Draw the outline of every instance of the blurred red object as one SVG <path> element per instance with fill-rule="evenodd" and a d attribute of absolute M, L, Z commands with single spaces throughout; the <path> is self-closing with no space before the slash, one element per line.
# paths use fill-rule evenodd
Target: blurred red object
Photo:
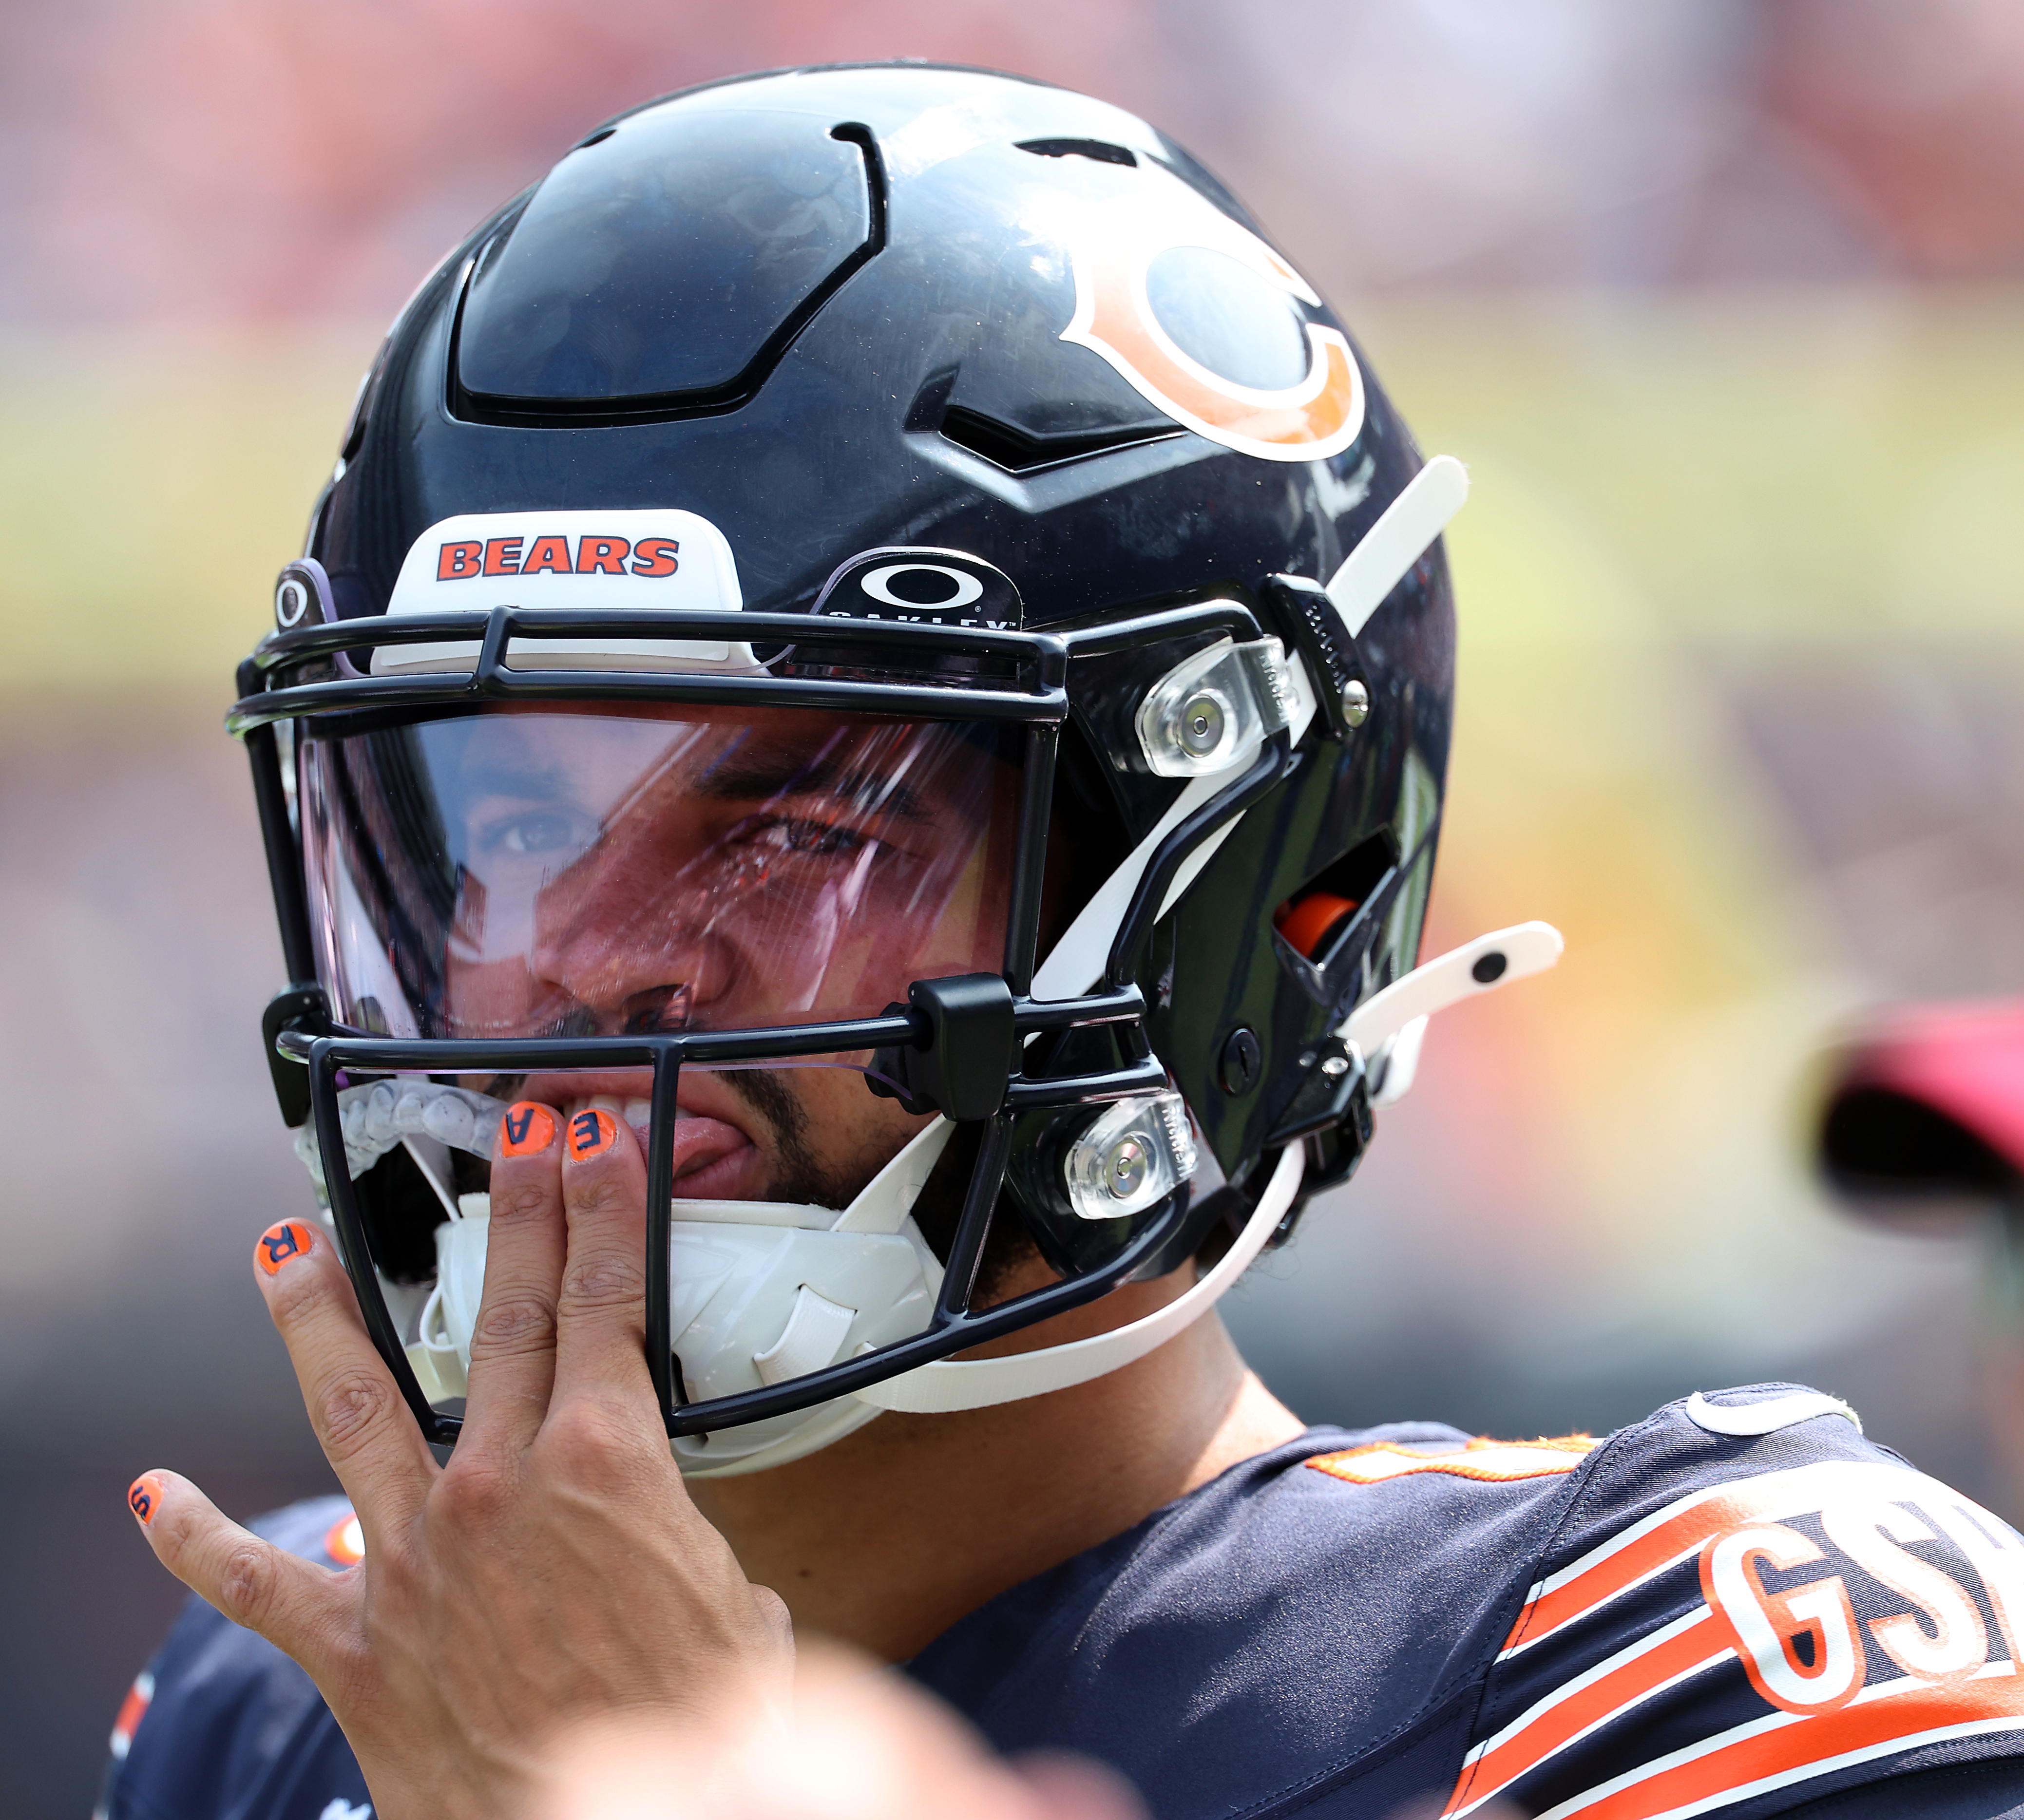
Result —
<path fill-rule="evenodd" d="M 1837 1185 L 1852 1193 L 1872 1196 L 1970 1195 L 2024 1202 L 2024 1001 L 1908 1007 L 1882 1018 L 1843 1049 L 1826 1106 L 1821 1133 L 1821 1159 Z"/>
<path fill-rule="evenodd" d="M 1765 0 L 1762 106 L 1811 154 L 1817 175 L 1857 210 L 1901 271 L 1931 279 L 2014 273 L 2024 258 L 2024 12 L 2011 0 Z"/>

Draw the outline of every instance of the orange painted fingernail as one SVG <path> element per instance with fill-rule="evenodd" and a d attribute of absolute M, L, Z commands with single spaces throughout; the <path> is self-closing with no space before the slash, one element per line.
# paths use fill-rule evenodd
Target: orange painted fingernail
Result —
<path fill-rule="evenodd" d="M 590 1108 L 578 1112 L 570 1119 L 566 1141 L 567 1152 L 573 1159 L 585 1160 L 608 1150 L 616 1141 L 618 1129 L 616 1121 L 603 1109 Z"/>
<path fill-rule="evenodd" d="M 535 1154 L 547 1148 L 556 1136 L 555 1119 L 546 1108 L 533 1102 L 519 1102 L 509 1108 L 503 1116 L 499 1149 L 501 1155 L 513 1156 Z"/>
<path fill-rule="evenodd" d="M 263 1233 L 256 1244 L 256 1262 L 263 1272 L 271 1276 L 294 1258 L 307 1254 L 313 1245 L 310 1230 L 302 1222 L 292 1221 L 278 1223 Z"/>
<path fill-rule="evenodd" d="M 158 1474 L 150 1473 L 141 1475 L 130 1488 L 128 1500 L 130 1508 L 144 1527 L 149 1524 L 158 1510 L 164 1488 Z"/>

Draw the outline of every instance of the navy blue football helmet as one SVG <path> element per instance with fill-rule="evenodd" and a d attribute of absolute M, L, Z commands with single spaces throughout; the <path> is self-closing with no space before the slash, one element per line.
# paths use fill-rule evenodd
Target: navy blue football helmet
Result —
<path fill-rule="evenodd" d="M 1416 974 L 1448 754 L 1455 631 L 1440 531 L 1466 491 L 1459 464 L 1422 456 L 1329 308 L 1216 180 L 1164 134 L 1120 109 L 1036 82 L 962 69 L 897 64 L 794 70 L 689 90 L 610 121 L 471 235 L 405 308 L 373 365 L 229 721 L 251 751 L 291 981 L 266 1019 L 277 1093 L 327 1207 L 376 1341 L 432 1437 L 453 1437 L 482 1268 L 487 1172 L 503 1108 L 516 1097 L 614 1106 L 642 1134 L 649 1166 L 649 1361 L 685 1469 L 745 1472 L 809 1452 L 886 1408 L 966 1408 L 1077 1382 L 1145 1353 L 1202 1309 L 1363 1152 L 1373 1101 L 1402 1089 L 1425 1011 L 1550 959 L 1550 932 L 1509 932 Z M 1194 1258 L 1204 1274 L 1160 1316 L 1095 1338 L 983 1361 L 951 1356 Z M 756 1173 L 738 1145 L 741 1104 L 793 1166 Z M 993 1261 L 1037 1249 L 1047 1281 L 1006 1296 Z"/>

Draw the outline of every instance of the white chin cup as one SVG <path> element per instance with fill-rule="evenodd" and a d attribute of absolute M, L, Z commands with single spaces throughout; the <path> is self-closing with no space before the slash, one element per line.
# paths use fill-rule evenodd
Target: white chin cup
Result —
<path fill-rule="evenodd" d="M 911 1141 L 845 1211 L 779 1203 L 676 1200 L 670 1232 L 671 1328 L 687 1401 L 697 1402 L 776 1385 L 920 1332 L 927 1326 L 943 1271 L 913 1222 L 911 1209 L 954 1127 L 939 1118 Z M 487 1196 L 462 1196 L 459 1215 L 437 1228 L 438 1281 L 420 1312 L 417 1338 L 406 1352 L 424 1393 L 433 1402 L 463 1395 L 482 1287 L 490 1219 Z M 685 1476 L 720 1477 L 760 1470 L 812 1454 L 875 1418 L 878 1407 L 849 1397 L 706 1436 L 676 1437 L 670 1445 Z"/>

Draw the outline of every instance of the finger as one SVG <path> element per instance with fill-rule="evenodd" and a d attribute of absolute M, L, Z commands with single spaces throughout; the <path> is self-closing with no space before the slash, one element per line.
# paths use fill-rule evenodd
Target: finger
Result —
<path fill-rule="evenodd" d="M 165 1470 L 146 1472 L 129 1489 L 128 1503 L 157 1558 L 168 1570 L 229 1619 L 270 1641 L 301 1665 L 319 1685 L 328 1685 L 344 1639 L 353 1633 L 358 1582 L 288 1553 L 226 1518 L 193 1483 Z"/>
<path fill-rule="evenodd" d="M 593 1104 L 574 1114 L 564 1132 L 561 1179 L 566 1216 L 567 1251 L 558 1303 L 556 1401 L 579 1389 L 592 1388 L 644 1396 L 642 1412 L 660 1431 L 644 1355 L 646 1163 L 632 1130 L 610 1111 Z"/>
<path fill-rule="evenodd" d="M 375 1547 L 417 1513 L 438 1470 L 394 1380 L 367 1334 L 353 1289 L 328 1237 L 304 1221 L 287 1221 L 270 1228 L 255 1244 L 255 1278 L 291 1358 L 314 1430 L 359 1517 L 369 1547 Z"/>
<path fill-rule="evenodd" d="M 531 1441 L 547 1412 L 554 1380 L 556 1309 L 566 1249 L 560 1174 L 562 1117 L 552 1108 L 523 1100 L 510 1108 L 502 1119 L 492 1169 L 485 1281 L 472 1336 L 464 1437 L 460 1446 L 521 1451 Z"/>

